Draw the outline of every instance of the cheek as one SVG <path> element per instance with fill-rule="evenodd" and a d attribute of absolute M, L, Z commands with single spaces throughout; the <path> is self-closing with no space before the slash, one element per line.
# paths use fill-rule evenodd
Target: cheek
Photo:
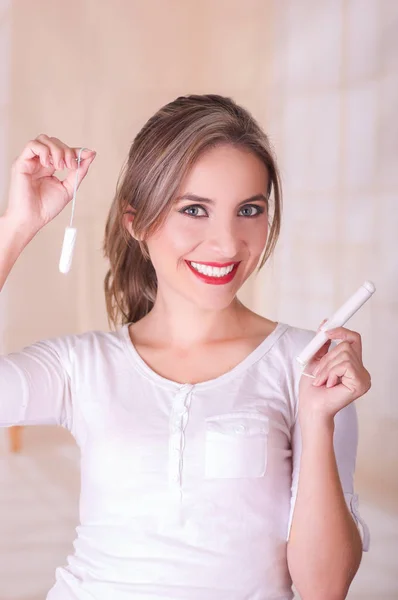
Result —
<path fill-rule="evenodd" d="M 176 254 L 181 255 L 191 251 L 195 246 L 203 240 L 203 232 L 197 225 L 196 226 L 187 218 L 185 222 L 181 220 L 177 223 L 171 224 L 167 231 L 167 238 L 169 246 L 174 248 Z"/>
<path fill-rule="evenodd" d="M 164 231 L 167 241 L 167 243 L 181 253 L 188 252 L 200 243 L 206 240 L 206 239 L 209 234 L 209 221 L 205 218 L 197 218 L 197 219 L 182 215 L 177 212 L 171 215 L 165 225 Z"/>
<path fill-rule="evenodd" d="M 196 244 L 200 242 L 200 230 L 191 223 L 189 219 L 186 219 L 187 223 L 182 219 L 170 217 L 161 230 L 152 236 L 148 243 L 149 249 L 151 253 L 152 259 L 155 265 L 166 262 L 171 258 L 173 260 L 189 253 Z"/>
<path fill-rule="evenodd" d="M 253 228 L 248 232 L 247 239 L 247 243 L 250 250 L 251 254 L 258 255 L 262 253 L 267 242 L 268 234 L 268 225 L 264 220 L 259 227 Z"/>

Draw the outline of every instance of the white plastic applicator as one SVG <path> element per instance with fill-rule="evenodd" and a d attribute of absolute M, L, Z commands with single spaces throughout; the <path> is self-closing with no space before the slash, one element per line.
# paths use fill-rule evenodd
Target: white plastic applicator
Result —
<path fill-rule="evenodd" d="M 330 329 L 336 328 L 344 325 L 363 305 L 373 294 L 376 290 L 375 286 L 372 282 L 367 280 L 360 287 L 321 327 L 320 330 L 301 352 L 296 359 L 304 368 L 316 353 L 326 342 L 329 338 L 324 332 Z M 302 374 L 312 377 L 313 376 L 303 371 Z"/>

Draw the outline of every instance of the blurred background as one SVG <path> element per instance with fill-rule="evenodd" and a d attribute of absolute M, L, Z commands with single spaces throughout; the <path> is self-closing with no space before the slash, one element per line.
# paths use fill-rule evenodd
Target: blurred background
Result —
<path fill-rule="evenodd" d="M 181 94 L 216 93 L 229 96 L 250 110 L 270 136 L 281 167 L 284 195 L 282 233 L 274 256 L 257 277 L 252 276 L 241 291 L 240 299 L 263 316 L 312 330 L 368 278 L 376 284 L 376 294 L 346 325 L 362 333 L 364 362 L 372 377 L 372 390 L 356 401 L 360 433 L 355 484 L 360 510 L 371 531 L 370 547 L 351 586 L 348 599 L 398 600 L 398 402 L 393 378 L 398 366 L 395 343 L 398 338 L 398 0 L 67 0 L 0 0 L 0 213 L 5 209 L 11 163 L 29 140 L 42 133 L 59 138 L 69 145 L 96 149 L 98 158 L 78 191 L 74 223 L 78 231 L 73 267 L 68 275 L 59 274 L 58 265 L 65 226 L 69 224 L 71 204 L 31 242 L 19 258 L 0 296 L 0 353 L 13 352 L 40 339 L 97 329 L 108 330 L 102 282 L 107 268 L 100 249 L 107 214 L 115 189 L 117 177 L 136 133 L 156 110 Z M 0 600 L 42 600 L 54 581 L 54 571 L 72 551 L 78 516 L 79 452 L 71 435 L 61 428 L 45 427 L 0 430 Z"/>

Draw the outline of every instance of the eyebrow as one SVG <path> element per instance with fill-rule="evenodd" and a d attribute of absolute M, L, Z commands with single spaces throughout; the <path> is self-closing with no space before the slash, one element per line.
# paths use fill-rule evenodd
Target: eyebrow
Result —
<path fill-rule="evenodd" d="M 212 205 L 215 205 L 215 200 L 193 194 L 188 193 L 177 197 L 175 201 L 184 200 L 188 200 L 196 202 L 200 202 Z M 264 194 L 257 194 L 249 198 L 240 202 L 238 206 L 251 202 L 261 200 L 268 204 L 268 200 Z"/>

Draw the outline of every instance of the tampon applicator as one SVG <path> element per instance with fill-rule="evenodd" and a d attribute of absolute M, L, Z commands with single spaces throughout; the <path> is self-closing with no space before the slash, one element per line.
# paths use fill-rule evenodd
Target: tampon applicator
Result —
<path fill-rule="evenodd" d="M 325 323 L 321 326 L 320 330 L 301 352 L 296 359 L 304 368 L 312 358 L 325 343 L 329 338 L 324 332 L 344 325 L 363 305 L 373 294 L 376 290 L 375 286 L 372 282 L 367 280 L 359 288 Z M 306 373 L 302 373 L 305 375 L 312 376 Z"/>

